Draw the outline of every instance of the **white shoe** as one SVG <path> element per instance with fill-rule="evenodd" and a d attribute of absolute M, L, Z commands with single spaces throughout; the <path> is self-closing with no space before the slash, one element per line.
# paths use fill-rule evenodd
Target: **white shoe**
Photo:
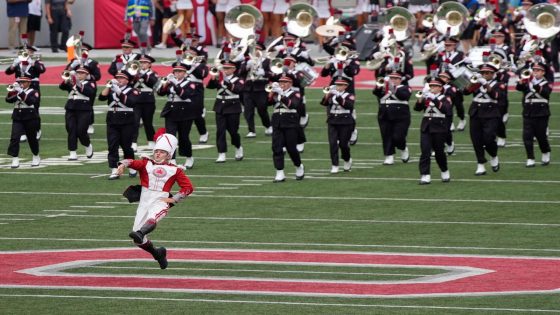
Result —
<path fill-rule="evenodd" d="M 485 175 L 486 173 L 485 165 L 480 163 L 478 165 L 477 163 L 477 168 L 475 172 L 475 175 L 478 176 Z"/>
<path fill-rule="evenodd" d="M 502 121 L 505 125 L 508 121 L 509 119 L 509 113 L 505 113 L 502 117 Z"/>
<path fill-rule="evenodd" d="M 138 147 L 137 143 L 132 142 L 134 143 L 131 144 L 131 148 L 132 148 L 134 152 L 137 152 Z"/>
<path fill-rule="evenodd" d="M 155 145 L 155 142 L 153 141 L 148 141 L 148 147 L 151 151 L 154 147 Z"/>
<path fill-rule="evenodd" d="M 20 138 L 20 142 L 26 142 L 27 140 L 27 136 L 25 135 L 21 135 Z"/>
<path fill-rule="evenodd" d="M 454 142 L 452 142 L 451 145 L 447 145 L 446 143 L 446 151 L 448 155 L 452 155 L 453 154 L 455 149 Z"/>
<path fill-rule="evenodd" d="M 463 131 L 465 128 L 466 124 L 466 120 L 460 120 L 458 124 L 457 125 L 456 129 L 459 131 Z"/>
<path fill-rule="evenodd" d="M 271 125 L 270 127 L 268 127 L 265 131 L 265 135 L 270 136 L 272 135 L 273 131 L 273 129 Z"/>
<path fill-rule="evenodd" d="M 350 145 L 355 145 L 357 143 L 358 139 L 358 130 L 356 129 L 355 128 L 352 132 L 349 142 Z"/>
<path fill-rule="evenodd" d="M 185 162 L 184 165 L 186 169 L 192 169 L 194 165 L 194 158 L 192 157 L 187 157 Z"/>
<path fill-rule="evenodd" d="M 497 140 L 497 146 L 500 147 L 505 147 L 506 143 L 506 139 L 504 138 L 502 138 L 498 137 Z"/>
<path fill-rule="evenodd" d="M 351 170 L 352 164 L 352 158 L 348 159 L 350 160 L 344 162 L 343 170 L 346 172 L 349 172 Z"/>
<path fill-rule="evenodd" d="M 107 178 L 110 180 L 114 180 L 119 179 L 118 171 L 117 168 L 113 168 L 112 170 L 111 168 L 111 173 L 109 177 Z"/>
<path fill-rule="evenodd" d="M 431 175 L 421 175 L 421 178 L 419 184 L 422 185 L 430 184 L 431 182 Z"/>
<path fill-rule="evenodd" d="M 494 157 L 490 160 L 490 165 L 492 166 L 492 170 L 495 172 L 498 172 L 500 168 L 498 156 Z"/>
<path fill-rule="evenodd" d="M 205 118 L 206 114 L 206 109 L 204 106 L 203 111 L 201 117 L 204 118 Z"/>
<path fill-rule="evenodd" d="M 450 127 L 450 131 L 453 131 L 451 132 L 455 131 L 455 127 L 453 123 L 451 123 Z"/>
<path fill-rule="evenodd" d="M 39 166 L 40 164 L 41 159 L 39 155 L 33 155 L 32 162 L 31 161 L 31 166 L 34 167 Z"/>
<path fill-rule="evenodd" d="M 535 165 L 535 160 L 533 159 L 527 159 L 526 166 L 526 167 L 530 168 L 531 167 L 535 167 L 536 163 Z"/>
<path fill-rule="evenodd" d="M 386 156 L 384 161 L 383 164 L 384 165 L 393 165 L 394 163 L 394 159 L 393 155 L 389 155 L 387 156 Z"/>
<path fill-rule="evenodd" d="M 18 168 L 20 166 L 19 157 L 13 157 L 12 159 L 11 168 Z"/>
<path fill-rule="evenodd" d="M 277 170 L 276 173 L 276 175 L 273 181 L 274 183 L 283 182 L 285 181 L 285 175 L 283 170 Z"/>
<path fill-rule="evenodd" d="M 94 134 L 94 127 L 93 125 L 89 125 L 87 131 L 88 134 Z"/>
<path fill-rule="evenodd" d="M 298 144 L 297 143 L 296 148 L 299 153 L 303 153 L 304 151 L 304 145 L 305 145 L 303 142 L 302 144 Z"/>
<path fill-rule="evenodd" d="M 254 132 L 249 132 L 248 134 L 247 132 L 246 138 L 254 138 L 256 137 L 256 133 Z"/>
<path fill-rule="evenodd" d="M 339 171 L 339 167 L 334 165 L 331 168 L 330 173 L 333 174 L 337 174 Z"/>
<path fill-rule="evenodd" d="M 90 142 L 90 144 L 85 150 L 87 158 L 89 159 L 93 157 L 93 154 L 94 152 L 92 144 Z"/>
<path fill-rule="evenodd" d="M 306 115 L 302 117 L 300 117 L 300 121 L 299 122 L 301 127 L 304 128 L 306 127 L 309 122 L 309 114 L 306 113 Z"/>
<path fill-rule="evenodd" d="M 305 174 L 304 173 L 304 168 L 303 164 L 300 164 L 300 166 L 296 167 L 296 173 L 295 171 L 296 179 L 297 180 L 301 180 L 303 179 Z"/>
<path fill-rule="evenodd" d="M 203 144 L 208 142 L 209 133 L 208 132 L 204 133 L 206 134 L 200 135 L 199 139 L 199 143 Z"/>
<path fill-rule="evenodd" d="M 236 148 L 235 155 L 235 159 L 236 161 L 240 161 L 244 158 L 244 154 L 243 147 L 241 146 L 238 148 Z"/>
<path fill-rule="evenodd" d="M 137 171 L 133 169 L 129 169 L 129 177 L 133 178 L 137 176 Z"/>
<path fill-rule="evenodd" d="M 441 172 L 441 176 L 442 182 L 450 182 L 450 173 L 448 169 L 447 171 L 443 172 Z"/>
<path fill-rule="evenodd" d="M 162 43 L 152 46 L 157 49 L 166 49 L 167 47 L 167 45 L 166 44 L 162 42 Z"/>
<path fill-rule="evenodd" d="M 404 150 L 401 150 L 401 159 L 403 163 L 407 163 L 409 160 L 409 151 L 407 147 L 406 146 Z"/>
<path fill-rule="evenodd" d="M 543 163 L 540 163 L 544 166 L 548 165 L 550 162 L 550 152 L 546 152 L 548 153 L 543 153 L 542 155 L 541 162 Z"/>
<path fill-rule="evenodd" d="M 77 152 L 75 151 L 70 151 L 68 159 L 69 161 L 73 161 L 78 160 Z"/>
<path fill-rule="evenodd" d="M 222 163 L 226 162 L 226 153 L 219 153 L 218 157 L 216 161 L 216 163 Z"/>
<path fill-rule="evenodd" d="M 39 140 L 41 139 L 42 131 L 40 130 L 38 130 L 36 135 L 36 139 Z"/>

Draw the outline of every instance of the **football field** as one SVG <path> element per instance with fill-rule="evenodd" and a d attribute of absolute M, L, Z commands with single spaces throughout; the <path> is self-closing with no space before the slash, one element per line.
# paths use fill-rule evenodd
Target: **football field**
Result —
<path fill-rule="evenodd" d="M 122 195 L 126 187 L 140 180 L 123 175 L 120 180 L 108 181 L 104 104 L 96 101 L 94 159 L 86 159 L 83 146 L 78 146 L 79 161 L 68 161 L 64 115 L 65 94 L 53 85 L 42 88 L 42 138 L 40 142 L 41 167 L 30 168 L 31 154 L 26 142 L 20 147 L 21 168 L 10 169 L 11 157 L 6 155 L 11 129 L 11 105 L 4 103 L 0 112 L 0 282 L 0 314 L 165 314 L 239 313 L 243 314 L 523 314 L 560 313 L 560 170 L 558 160 L 560 144 L 560 97 L 553 93 L 551 101 L 550 140 L 552 148 L 552 164 L 540 166 L 541 154 L 535 141 L 537 167 L 526 169 L 523 143 L 520 93 L 510 92 L 510 115 L 506 148 L 499 148 L 500 172 L 493 173 L 488 163 L 486 176 L 474 176 L 476 160 L 467 130 L 454 133 L 456 151 L 449 159 L 451 183 L 441 183 L 439 169 L 432 159 L 432 185 L 418 185 L 419 131 L 421 113 L 413 112 L 408 141 L 411 157 L 409 163 L 402 163 L 397 152 L 395 165 L 384 166 L 377 116 L 377 102 L 369 90 L 357 91 L 359 141 L 352 149 L 353 167 L 351 172 L 330 173 L 325 109 L 318 104 L 323 91 L 311 88 L 306 94 L 310 123 L 306 129 L 307 141 L 302 157 L 306 172 L 304 181 L 294 180 L 295 169 L 286 155 L 286 183 L 275 183 L 270 137 L 266 137 L 257 115 L 257 138 L 246 139 L 247 127 L 243 117 L 240 132 L 246 158 L 234 161 L 234 149 L 230 144 L 227 163 L 216 165 L 215 124 L 212 108 L 215 91 L 206 91 L 207 125 L 211 135 L 208 144 L 194 147 L 195 167 L 186 172 L 195 186 L 195 193 L 172 209 L 150 236 L 155 245 L 168 248 L 169 268 L 161 271 L 150 255 L 135 247 L 128 236 L 134 220 L 136 204 L 129 204 Z M 143 128 L 139 130 L 139 153 L 150 153 Z M 159 116 L 164 100 L 158 99 L 155 128 L 164 126 Z M 190 136 L 195 144 L 199 134 L 194 127 Z"/>

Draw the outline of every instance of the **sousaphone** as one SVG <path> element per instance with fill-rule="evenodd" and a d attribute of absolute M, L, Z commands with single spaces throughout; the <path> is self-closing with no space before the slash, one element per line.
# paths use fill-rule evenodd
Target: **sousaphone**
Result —
<path fill-rule="evenodd" d="M 456 36 L 463 32 L 467 25 L 467 17 L 469 17 L 469 12 L 467 8 L 460 3 L 456 2 L 445 2 L 439 6 L 434 16 L 434 25 L 438 32 L 445 35 L 452 36 Z"/>
<path fill-rule="evenodd" d="M 529 34 L 536 36 L 541 39 L 547 39 L 557 34 L 560 30 L 560 9 L 554 5 L 542 3 L 543 4 L 536 4 L 529 8 L 526 15 L 523 20 L 526 29 Z"/>
<path fill-rule="evenodd" d="M 263 15 L 257 8 L 251 5 L 241 4 L 232 8 L 226 13 L 225 20 L 225 27 L 230 34 L 235 37 L 241 39 L 249 37 L 251 35 L 255 35 L 256 30 L 262 28 L 263 22 Z"/>
<path fill-rule="evenodd" d="M 405 8 L 401 7 L 391 7 L 385 11 L 384 15 L 383 15 L 386 26 L 383 27 L 383 32 L 386 37 L 390 35 L 390 30 L 392 30 L 394 36 L 397 41 L 402 41 L 407 39 L 412 33 L 414 26 L 415 28 L 416 21 L 415 17 L 410 11 Z"/>
<path fill-rule="evenodd" d="M 302 38 L 307 37 L 310 33 L 313 25 L 318 15 L 317 11 L 311 5 L 302 3 L 291 5 L 286 13 L 287 27 L 288 32 Z"/>

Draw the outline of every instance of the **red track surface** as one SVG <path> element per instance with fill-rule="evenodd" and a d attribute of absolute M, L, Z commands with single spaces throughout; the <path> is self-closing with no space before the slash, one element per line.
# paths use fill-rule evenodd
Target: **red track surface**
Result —
<path fill-rule="evenodd" d="M 43 275 L 39 270 L 32 274 L 24 269 L 35 268 L 58 264 L 89 260 L 97 262 L 134 259 L 151 261 L 157 266 L 148 254 L 138 249 L 122 249 L 112 249 L 35 252 L 0 252 L 0 287 L 87 288 L 100 288 L 122 290 L 147 289 L 155 291 L 163 290 L 252 293 L 263 293 L 299 295 L 376 296 L 394 296 L 487 295 L 503 293 L 526 293 L 560 290 L 560 258 L 474 256 L 383 253 L 372 253 L 261 251 L 214 250 L 194 249 L 176 249 L 167 251 L 171 267 L 174 260 L 189 261 L 245 261 L 249 263 L 263 262 L 321 264 L 321 263 L 374 265 L 390 267 L 394 265 L 416 266 L 423 268 L 467 267 L 484 269 L 491 272 L 433 283 L 426 282 L 408 283 L 364 283 L 356 282 L 310 280 L 303 282 L 286 279 L 279 281 L 272 279 L 212 279 L 200 277 L 171 276 L 166 278 L 166 271 L 161 271 L 161 277 L 123 276 L 111 274 L 84 275 L 66 274 L 63 270 L 56 274 L 46 271 Z"/>

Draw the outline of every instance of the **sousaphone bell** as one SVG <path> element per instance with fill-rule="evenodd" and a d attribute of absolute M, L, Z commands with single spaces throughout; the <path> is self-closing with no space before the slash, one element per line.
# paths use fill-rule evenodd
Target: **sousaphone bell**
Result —
<path fill-rule="evenodd" d="M 303 3 L 298 3 L 290 6 L 286 14 L 287 24 L 287 31 L 290 33 L 302 38 L 309 35 L 314 22 L 318 15 L 317 11 L 311 5 Z"/>
<path fill-rule="evenodd" d="M 539 4 L 536 4 L 529 8 L 526 15 L 523 20 L 524 25 L 528 33 L 542 39 L 547 39 L 557 34 L 560 30 L 560 9 L 554 5 L 546 3 Z"/>
<path fill-rule="evenodd" d="M 437 31 L 444 35 L 453 36 L 457 36 L 465 29 L 467 25 L 466 21 L 469 16 L 469 12 L 467 8 L 460 3 L 456 2 L 445 2 L 439 6 L 434 16 L 434 24 Z"/>
<path fill-rule="evenodd" d="M 233 36 L 241 39 L 246 38 L 251 35 L 254 35 L 257 29 L 261 29 L 263 24 L 263 15 L 257 8 L 251 5 L 241 4 L 230 9 L 226 14 L 224 21 L 226 30 Z"/>

